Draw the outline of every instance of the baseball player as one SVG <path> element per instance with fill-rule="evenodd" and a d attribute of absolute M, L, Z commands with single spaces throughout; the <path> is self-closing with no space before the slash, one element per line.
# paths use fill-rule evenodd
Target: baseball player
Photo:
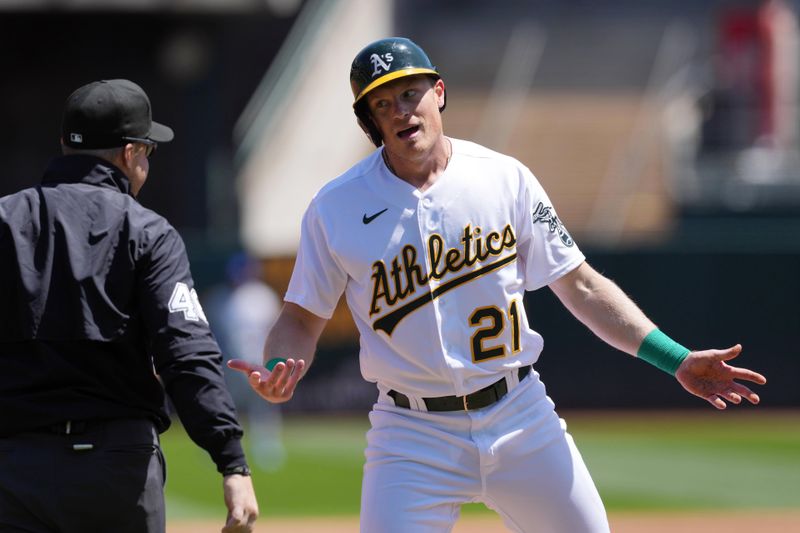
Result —
<path fill-rule="evenodd" d="M 364 378 L 377 384 L 379 395 L 370 415 L 362 490 L 361 531 L 371 533 L 450 532 L 463 502 L 483 502 L 498 513 L 512 532 L 604 532 L 610 530 L 603 504 L 584 463 L 534 368 L 544 341 L 530 325 L 523 304 L 524 292 L 548 286 L 574 315 L 610 345 L 645 360 L 674 375 L 685 389 L 723 410 L 727 403 L 758 402 L 759 397 L 736 378 L 764 384 L 762 375 L 726 364 L 742 351 L 739 345 L 723 350 L 688 351 L 659 330 L 615 284 L 592 269 L 558 217 L 549 198 L 532 173 L 518 161 L 475 144 L 444 136 L 441 115 L 446 103 L 445 84 L 423 50 L 406 38 L 389 38 L 370 43 L 354 59 L 350 75 L 356 119 L 378 149 L 317 192 L 304 215 L 298 256 L 282 312 L 267 339 L 264 355 L 267 369 L 236 360 L 230 366 L 249 375 L 250 386 L 269 402 L 288 401 L 311 361 L 321 331 L 343 292 L 361 336 L 360 364 Z"/>

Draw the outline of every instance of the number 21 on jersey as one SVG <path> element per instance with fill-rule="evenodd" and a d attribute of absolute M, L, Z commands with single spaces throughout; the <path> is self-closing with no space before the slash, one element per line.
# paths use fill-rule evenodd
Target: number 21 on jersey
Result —
<path fill-rule="evenodd" d="M 513 300 L 506 311 L 502 310 L 496 306 L 489 306 L 476 308 L 469 317 L 469 323 L 476 328 L 471 338 L 471 348 L 473 361 L 478 362 L 489 359 L 508 356 L 510 348 L 510 355 L 521 351 L 519 306 L 522 304 L 517 300 Z M 507 347 L 503 342 L 499 343 L 495 340 L 502 334 L 506 327 L 506 318 L 511 325 L 511 346 Z"/>

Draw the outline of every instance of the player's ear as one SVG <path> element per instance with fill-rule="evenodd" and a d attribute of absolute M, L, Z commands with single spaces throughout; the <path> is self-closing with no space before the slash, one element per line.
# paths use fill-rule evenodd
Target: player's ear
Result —
<path fill-rule="evenodd" d="M 438 78 L 435 82 L 433 88 L 437 98 L 437 103 L 440 111 L 444 110 L 446 106 L 446 92 L 445 85 L 442 79 Z"/>

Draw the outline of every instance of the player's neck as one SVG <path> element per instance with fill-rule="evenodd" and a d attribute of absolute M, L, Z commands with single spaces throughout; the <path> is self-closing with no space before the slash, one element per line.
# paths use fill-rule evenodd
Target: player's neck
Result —
<path fill-rule="evenodd" d="M 422 191 L 431 187 L 445 171 L 452 155 L 452 145 L 449 139 L 442 135 L 442 141 L 438 143 L 426 154 L 418 159 L 408 158 L 395 152 L 389 151 L 385 147 L 382 151 L 383 160 L 390 171 L 396 176 Z"/>

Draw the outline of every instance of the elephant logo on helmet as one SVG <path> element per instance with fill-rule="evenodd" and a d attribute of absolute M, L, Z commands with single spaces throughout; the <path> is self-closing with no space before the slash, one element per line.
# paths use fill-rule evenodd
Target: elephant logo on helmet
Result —
<path fill-rule="evenodd" d="M 392 62 L 394 58 L 392 53 L 386 53 L 381 56 L 375 53 L 370 56 L 370 60 L 373 66 L 373 70 L 372 75 L 374 77 L 380 74 L 382 70 L 388 72 L 390 68 Z"/>

